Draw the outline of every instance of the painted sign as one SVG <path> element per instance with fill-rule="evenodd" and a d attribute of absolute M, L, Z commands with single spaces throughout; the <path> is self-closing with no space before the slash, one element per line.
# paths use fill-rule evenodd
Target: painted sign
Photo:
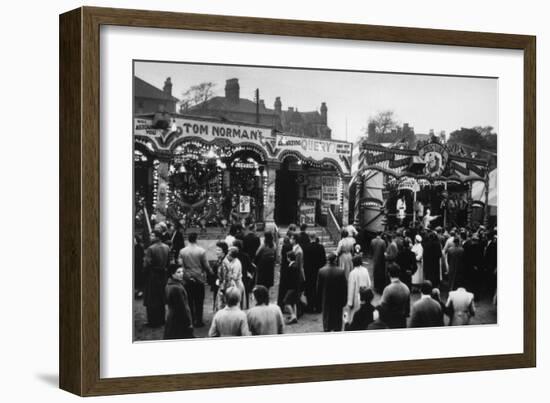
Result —
<path fill-rule="evenodd" d="M 304 223 L 310 225 L 315 225 L 315 214 L 316 204 L 315 200 L 310 200 L 302 199 L 299 203 L 299 220 L 300 224 Z"/>
<path fill-rule="evenodd" d="M 176 117 L 172 119 L 172 122 L 168 129 L 158 129 L 153 126 L 153 120 L 150 118 L 134 118 L 134 135 L 159 136 L 164 140 L 169 138 L 173 141 L 181 137 L 192 136 L 199 137 L 207 141 L 224 138 L 229 140 L 233 143 L 251 142 L 265 147 L 267 141 L 273 138 L 271 134 L 271 129 L 262 127 L 235 124 Z"/>
<path fill-rule="evenodd" d="M 351 143 L 302 137 L 285 135 L 276 135 L 276 145 L 278 149 L 291 150 L 295 150 L 300 151 L 305 157 L 313 157 L 317 159 L 321 159 L 328 156 L 337 157 L 342 156 L 347 157 L 351 157 L 352 147 Z"/>
<path fill-rule="evenodd" d="M 309 199 L 314 199 L 318 200 L 321 199 L 322 192 L 321 177 L 317 175 L 313 175 L 308 177 L 308 183 L 306 191 L 306 197 Z"/>
<path fill-rule="evenodd" d="M 322 177 L 322 198 L 323 202 L 330 204 L 339 204 L 338 189 L 338 179 L 333 177 Z"/>
<path fill-rule="evenodd" d="M 352 151 L 352 143 L 337 141 L 286 135 L 277 135 L 275 145 L 275 153 L 286 151 L 295 151 L 302 155 L 306 159 L 310 158 L 316 161 L 321 161 L 327 157 L 338 163 L 343 172 L 349 172 L 349 168 L 343 161 L 351 161 Z"/>
<path fill-rule="evenodd" d="M 424 172 L 427 175 L 433 177 L 437 176 L 441 176 L 447 164 L 448 159 L 449 155 L 446 147 L 438 143 L 428 143 L 419 150 L 419 155 L 425 163 Z"/>

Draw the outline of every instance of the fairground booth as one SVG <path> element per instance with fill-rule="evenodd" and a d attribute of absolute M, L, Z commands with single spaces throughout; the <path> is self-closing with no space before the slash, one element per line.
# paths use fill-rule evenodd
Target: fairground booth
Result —
<path fill-rule="evenodd" d="M 267 125 L 240 123 L 214 118 L 207 118 L 171 113 L 159 117 L 157 113 L 136 115 L 134 119 L 134 181 L 136 220 L 149 220 L 152 216 L 157 221 L 168 219 L 183 222 L 186 227 L 226 226 L 230 223 L 275 223 L 282 225 L 300 222 L 324 224 L 329 213 L 346 225 L 348 210 L 347 189 L 349 185 L 352 143 L 292 135 L 280 132 Z"/>
<path fill-rule="evenodd" d="M 429 141 L 419 143 L 415 149 L 408 149 L 404 147 L 386 147 L 382 145 L 365 142 L 359 148 L 357 161 L 353 164 L 356 171 L 350 185 L 350 215 L 355 224 L 372 233 L 398 227 L 407 227 L 413 225 L 452 227 L 474 224 L 496 225 L 496 169 L 492 170 L 491 166 L 496 166 L 496 162 L 467 155 L 461 147 L 442 143 L 438 138 L 433 137 Z"/>

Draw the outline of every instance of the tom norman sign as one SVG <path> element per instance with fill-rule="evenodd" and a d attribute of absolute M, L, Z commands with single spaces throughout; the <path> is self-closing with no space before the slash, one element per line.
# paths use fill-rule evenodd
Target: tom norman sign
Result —
<path fill-rule="evenodd" d="M 166 147 L 171 143 L 170 139 L 176 139 L 182 137 L 188 137 L 192 136 L 199 137 L 207 141 L 212 141 L 216 139 L 227 139 L 234 143 L 238 143 L 249 142 L 264 146 L 269 139 L 273 139 L 270 128 L 209 121 L 196 119 L 178 118 L 173 118 L 168 128 L 164 130 L 153 127 L 153 118 L 141 118 L 134 118 L 134 134 L 152 137 L 160 137 L 167 142 Z"/>

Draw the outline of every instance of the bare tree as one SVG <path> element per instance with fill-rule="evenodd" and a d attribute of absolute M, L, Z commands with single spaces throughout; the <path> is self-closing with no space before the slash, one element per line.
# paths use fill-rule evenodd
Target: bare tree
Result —
<path fill-rule="evenodd" d="M 393 142 L 398 140 L 394 137 L 398 136 L 399 128 L 399 123 L 395 116 L 394 110 L 384 110 L 369 118 L 369 126 L 365 134 L 370 141 L 377 142 Z"/>
<path fill-rule="evenodd" d="M 369 120 L 369 123 L 375 123 L 376 131 L 379 135 L 383 136 L 389 133 L 397 127 L 398 122 L 396 121 L 394 111 L 388 110 L 380 112 Z"/>
<path fill-rule="evenodd" d="M 214 93 L 214 87 L 217 85 L 213 82 L 203 82 L 199 84 L 190 87 L 187 91 L 183 93 L 180 105 L 180 112 L 187 112 L 191 108 L 198 107 L 202 108 L 206 103 L 212 97 Z"/>

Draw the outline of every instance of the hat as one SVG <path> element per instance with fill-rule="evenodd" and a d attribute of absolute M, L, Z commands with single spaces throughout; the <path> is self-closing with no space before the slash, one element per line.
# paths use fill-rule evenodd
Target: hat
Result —
<path fill-rule="evenodd" d="M 415 238 L 416 241 L 418 242 L 422 242 L 422 237 L 420 235 L 416 235 Z"/>

